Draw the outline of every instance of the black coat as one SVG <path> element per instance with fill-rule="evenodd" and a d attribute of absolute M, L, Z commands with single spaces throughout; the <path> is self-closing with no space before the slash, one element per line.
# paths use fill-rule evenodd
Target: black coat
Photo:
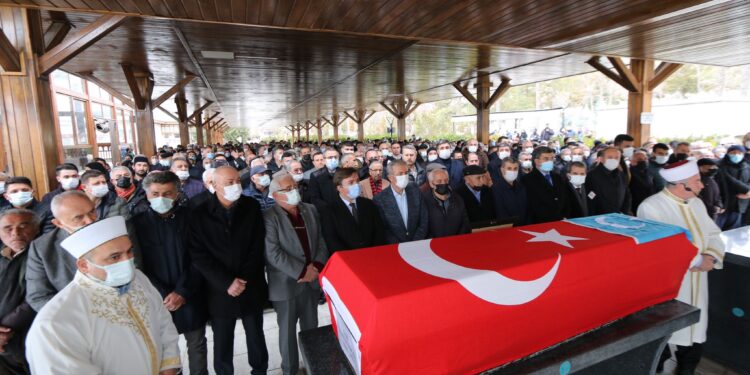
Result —
<path fill-rule="evenodd" d="M 453 191 L 462 198 L 470 223 L 492 220 L 496 218 L 494 197 L 491 189 L 487 187 L 483 187 L 480 192 L 480 197 L 481 203 L 477 201 L 473 193 L 469 189 L 465 182 Z"/>
<path fill-rule="evenodd" d="M 699 195 L 700 198 L 706 207 L 708 213 L 715 221 L 718 215 L 716 214 L 717 210 L 723 208 L 723 204 L 721 192 L 719 186 L 714 178 L 705 175 L 701 175 L 701 181 L 704 186 Z"/>
<path fill-rule="evenodd" d="M 737 199 L 736 194 L 744 194 L 750 191 L 750 165 L 744 160 L 737 164 L 733 163 L 729 160 L 729 155 L 726 155 L 724 159 L 720 162 L 720 166 L 718 178 L 723 179 L 722 183 L 726 188 L 726 194 L 724 204 L 727 212 L 734 212 L 743 213 L 747 210 L 750 199 Z"/>
<path fill-rule="evenodd" d="M 635 213 L 640 203 L 650 196 L 657 192 L 655 188 L 653 176 L 645 163 L 642 163 L 637 166 L 630 166 L 631 177 L 629 185 L 632 203 L 631 204 L 631 212 Z"/>
<path fill-rule="evenodd" d="M 327 207 L 327 205 L 333 203 L 338 197 L 338 193 L 333 183 L 333 174 L 329 172 L 327 168 L 324 167 L 317 171 L 312 173 L 309 183 L 309 187 L 308 191 L 311 203 L 316 206 L 319 212 L 324 212 Z"/>
<path fill-rule="evenodd" d="M 570 216 L 570 205 L 568 187 L 568 182 L 563 179 L 559 174 L 551 173 L 553 186 L 550 186 L 542 173 L 535 168 L 529 173 L 522 176 L 521 181 L 526 189 L 527 195 L 527 221 L 531 224 L 542 223 L 561 220 Z"/>
<path fill-rule="evenodd" d="M 236 318 L 256 313 L 261 313 L 268 291 L 264 273 L 265 227 L 259 203 L 251 197 L 241 196 L 229 210 L 225 209 L 215 196 L 194 209 L 189 220 L 189 252 L 195 266 L 207 281 L 206 293 L 210 316 L 224 318 Z M 236 277 L 247 281 L 246 290 L 235 299 L 226 292 Z"/>
<path fill-rule="evenodd" d="M 585 184 L 588 194 L 594 193 L 589 206 L 590 215 L 597 215 L 611 213 L 620 213 L 632 215 L 632 209 L 630 189 L 628 187 L 628 178 L 627 174 L 618 168 L 610 172 L 602 163 L 590 172 L 587 176 Z"/>
<path fill-rule="evenodd" d="M 361 197 L 356 199 L 356 205 L 359 219 L 355 221 L 348 208 L 341 199 L 334 201 L 321 215 L 325 224 L 321 226 L 326 244 L 331 253 L 338 251 L 380 246 L 385 244 L 383 224 L 376 206 L 371 200 Z"/>
<path fill-rule="evenodd" d="M 580 186 L 577 190 L 572 184 L 568 183 L 569 190 L 570 196 L 570 218 L 576 218 L 590 216 L 591 199 L 584 185 Z"/>
<path fill-rule="evenodd" d="M 464 203 L 462 198 L 454 193 L 449 197 L 447 209 L 443 210 L 442 206 L 434 196 L 432 190 L 422 192 L 423 199 L 428 212 L 429 221 L 428 238 L 436 238 L 471 233 L 471 227 Z"/>
<path fill-rule="evenodd" d="M 136 234 L 132 238 L 137 241 L 142 254 L 143 264 L 143 271 L 163 298 L 174 291 L 185 299 L 187 303 L 171 315 L 179 333 L 189 332 L 204 326 L 209 318 L 203 288 L 204 281 L 202 276 L 193 265 L 187 247 L 190 210 L 184 206 L 178 206 L 171 215 L 165 218 L 150 209 L 135 216 L 130 219 Z"/>
<path fill-rule="evenodd" d="M 496 218 L 500 220 L 505 220 L 515 218 L 514 225 L 518 226 L 527 224 L 527 192 L 520 179 L 517 179 L 512 186 L 502 177 L 499 181 L 493 184 L 492 189 L 494 200 Z"/>

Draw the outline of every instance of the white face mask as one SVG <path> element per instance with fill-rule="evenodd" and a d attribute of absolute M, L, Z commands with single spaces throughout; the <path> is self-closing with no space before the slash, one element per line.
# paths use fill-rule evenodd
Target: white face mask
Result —
<path fill-rule="evenodd" d="M 5 182 L 3 181 L 4 182 L 0 182 L 0 194 L 4 193 L 5 191 Z"/>
<path fill-rule="evenodd" d="M 104 184 L 96 185 L 91 186 L 91 195 L 92 195 L 97 198 L 101 198 L 105 196 L 109 193 L 109 188 L 105 182 Z"/>
<path fill-rule="evenodd" d="M 570 155 L 565 155 L 561 156 L 561 158 L 563 161 L 568 162 L 572 161 L 572 156 Z"/>
<path fill-rule="evenodd" d="M 571 184 L 575 186 L 575 187 L 579 187 L 585 183 L 586 175 L 569 175 Z"/>
<path fill-rule="evenodd" d="M 427 160 L 430 162 L 432 162 L 438 159 L 438 155 L 432 154 L 427 157 Z"/>
<path fill-rule="evenodd" d="M 518 171 L 505 171 L 503 174 L 504 179 L 509 182 L 513 182 L 517 179 L 518 175 Z"/>
<path fill-rule="evenodd" d="M 584 151 L 583 153 L 585 158 L 588 158 L 590 155 L 590 151 Z"/>
<path fill-rule="evenodd" d="M 667 155 L 659 155 L 655 156 L 655 162 L 658 164 L 664 164 L 668 162 L 669 156 Z"/>
<path fill-rule="evenodd" d="M 427 152 L 423 151 L 420 151 L 419 153 L 422 159 L 428 158 L 427 157 Z"/>
<path fill-rule="evenodd" d="M 175 173 L 181 181 L 184 181 L 188 179 L 189 177 L 189 171 L 176 171 Z"/>
<path fill-rule="evenodd" d="M 407 186 L 409 182 L 409 176 L 407 175 L 404 175 L 400 176 L 396 176 L 396 186 L 400 188 L 401 189 L 405 189 Z"/>
<path fill-rule="evenodd" d="M 77 188 L 79 185 L 79 178 L 71 177 L 73 178 L 66 178 L 62 179 L 61 183 L 61 187 L 65 190 L 69 190 Z"/>
<path fill-rule="evenodd" d="M 521 167 L 525 169 L 531 169 L 532 167 L 532 162 L 530 160 L 526 160 L 521 162 Z"/>
<path fill-rule="evenodd" d="M 224 198 L 229 201 L 233 202 L 239 199 L 242 193 L 242 188 L 240 184 L 233 184 L 235 185 L 225 186 L 224 189 Z"/>
<path fill-rule="evenodd" d="M 300 203 L 301 199 L 300 195 L 296 189 L 293 189 L 293 190 L 283 193 L 286 197 L 286 203 L 292 206 L 296 206 Z"/>
<path fill-rule="evenodd" d="M 468 151 L 473 153 L 477 152 L 478 148 L 478 146 L 475 146 L 471 145 L 473 146 L 468 146 Z"/>
<path fill-rule="evenodd" d="M 631 158 L 634 152 L 634 147 L 625 147 L 627 148 L 623 149 L 623 156 L 627 158 Z"/>
<path fill-rule="evenodd" d="M 532 153 L 534 149 L 532 148 L 534 147 L 526 147 L 528 148 L 524 148 L 524 152 L 531 153 Z"/>
<path fill-rule="evenodd" d="M 150 205 L 153 210 L 160 214 L 164 214 L 168 212 L 173 208 L 174 200 L 169 198 L 163 197 L 154 198 L 148 199 Z"/>
<path fill-rule="evenodd" d="M 129 283 L 133 280 L 135 267 L 134 266 L 134 257 L 120 262 L 105 266 L 101 266 L 87 260 L 88 264 L 94 267 L 105 271 L 107 275 L 105 280 L 100 280 L 92 276 L 91 278 L 104 285 L 113 288 L 122 286 Z"/>
<path fill-rule="evenodd" d="M 444 149 L 438 151 L 438 156 L 442 159 L 449 159 L 451 155 L 451 151 L 449 150 Z"/>
<path fill-rule="evenodd" d="M 270 177 L 266 174 L 263 174 L 262 176 L 258 178 L 258 184 L 264 187 L 265 187 L 269 186 L 271 181 Z"/>
<path fill-rule="evenodd" d="M 9 201 L 13 206 L 18 207 L 23 206 L 27 204 L 33 200 L 33 196 L 32 192 L 28 191 L 20 191 L 9 195 Z"/>
<path fill-rule="evenodd" d="M 392 155 L 390 151 L 386 149 L 382 149 L 384 150 L 381 150 L 381 154 L 385 157 L 388 157 Z"/>
<path fill-rule="evenodd" d="M 510 156 L 510 152 L 506 151 L 501 151 L 497 153 L 500 160 L 502 160 Z"/>
<path fill-rule="evenodd" d="M 619 160 L 615 159 L 606 159 L 604 163 L 605 168 L 611 171 L 612 171 L 618 167 L 619 165 Z"/>
<path fill-rule="evenodd" d="M 166 159 L 161 159 L 163 160 L 159 160 L 159 164 L 164 167 L 169 167 L 171 163 L 170 164 L 170 160 Z"/>
<path fill-rule="evenodd" d="M 295 182 L 299 182 L 303 180 L 304 176 L 304 174 L 291 174 L 292 177 Z"/>

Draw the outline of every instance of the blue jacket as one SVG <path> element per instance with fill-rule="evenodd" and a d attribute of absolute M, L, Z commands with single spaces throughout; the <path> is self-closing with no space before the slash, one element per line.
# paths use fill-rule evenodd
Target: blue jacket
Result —
<path fill-rule="evenodd" d="M 246 196 L 250 197 L 254 199 L 259 203 L 261 207 L 261 211 L 265 211 L 274 205 L 275 205 L 275 201 L 272 197 L 268 196 L 268 190 L 261 192 L 255 188 L 255 184 L 251 183 L 243 190 L 242 194 Z"/>
<path fill-rule="evenodd" d="M 497 219 L 500 220 L 516 217 L 517 219 L 514 223 L 515 226 L 527 224 L 527 195 L 526 190 L 519 178 L 513 183 L 512 187 L 502 176 L 498 181 L 493 183 L 492 190 L 494 197 L 495 210 Z"/>

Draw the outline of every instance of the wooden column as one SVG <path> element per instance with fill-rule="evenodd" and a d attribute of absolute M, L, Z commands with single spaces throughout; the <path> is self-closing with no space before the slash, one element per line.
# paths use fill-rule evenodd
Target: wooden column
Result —
<path fill-rule="evenodd" d="M 502 80 L 500 85 L 490 96 L 490 90 L 492 85 L 489 75 L 485 73 L 477 77 L 477 82 L 475 86 L 477 93 L 476 97 L 468 91 L 468 82 L 464 82 L 463 84 L 455 83 L 452 85 L 477 109 L 477 127 L 476 136 L 478 141 L 485 144 L 489 144 L 489 140 L 490 108 L 511 87 L 509 78 L 502 76 Z"/>
<path fill-rule="evenodd" d="M 322 128 L 324 124 L 323 123 L 320 118 L 318 120 L 317 118 L 315 125 L 314 125 L 317 131 L 317 144 L 320 145 L 322 144 Z"/>
<path fill-rule="evenodd" d="M 397 133 L 399 141 L 404 141 L 406 138 L 406 118 L 421 104 L 410 99 L 406 100 L 406 98 L 402 96 L 395 100 L 389 105 L 384 102 L 380 102 L 381 106 L 387 109 L 397 120 Z"/>
<path fill-rule="evenodd" d="M 211 127 L 213 124 L 209 122 L 205 127 L 205 132 L 206 140 L 209 145 L 213 145 L 214 144 L 213 140 L 213 136 L 212 132 Z"/>
<path fill-rule="evenodd" d="M 178 118 L 179 124 L 179 128 L 180 142 L 184 147 L 190 143 L 188 122 L 187 105 L 188 102 L 185 97 L 184 93 L 179 93 L 175 98 L 175 102 L 177 109 Z"/>
<path fill-rule="evenodd" d="M 155 131 L 154 127 L 153 112 L 154 106 L 151 98 L 154 87 L 154 82 L 153 75 L 149 72 L 137 72 L 129 65 L 123 63 L 122 67 L 134 100 L 136 124 L 138 128 L 138 137 L 137 142 L 140 153 L 148 157 L 153 156 L 156 151 Z"/>
<path fill-rule="evenodd" d="M 302 126 L 299 122 L 298 124 L 296 124 L 295 128 L 297 136 L 297 140 L 298 142 L 301 141 L 301 132 Z"/>
<path fill-rule="evenodd" d="M 50 83 L 48 77 L 42 73 L 35 61 L 39 56 L 45 53 L 45 47 L 41 16 L 38 10 L 29 10 L 21 8 L 0 7 L 0 62 L 4 71 L 0 76 L 0 90 L 2 94 L 0 121 L 0 139 L 2 147 L 0 162 L 0 169 L 7 168 L 10 174 L 16 176 L 25 176 L 32 180 L 38 198 L 50 191 L 50 187 L 56 185 L 55 176 L 55 167 L 63 160 L 52 102 Z"/>
<path fill-rule="evenodd" d="M 199 147 L 203 147 L 205 143 L 203 137 L 203 129 L 202 116 L 202 112 L 196 114 L 195 124 L 196 128 L 196 143 Z"/>
<path fill-rule="evenodd" d="M 284 127 L 289 130 L 291 133 L 290 143 L 294 143 L 295 130 L 293 126 L 292 125 L 288 125 Z"/>
<path fill-rule="evenodd" d="M 368 114 L 369 111 L 362 109 L 357 109 L 351 114 L 347 111 L 344 112 L 345 116 L 349 118 L 356 123 L 358 127 L 357 130 L 358 139 L 360 142 L 364 141 L 364 123 L 371 117 L 375 114 L 375 110 Z"/>
<path fill-rule="evenodd" d="M 322 119 L 333 127 L 333 132 L 334 140 L 337 141 L 339 140 L 338 128 L 346 119 L 346 117 L 342 117 L 337 113 L 336 113 L 332 115 L 330 120 L 324 117 L 322 117 Z"/>
<path fill-rule="evenodd" d="M 645 124 L 641 122 L 643 113 L 650 113 L 653 91 L 657 87 L 682 66 L 681 64 L 662 62 L 655 70 L 653 60 L 631 59 L 629 68 L 620 58 L 612 57 L 607 58 L 613 67 L 613 71 L 602 64 L 599 56 L 594 56 L 587 63 L 624 88 L 629 91 L 628 100 L 627 133 L 633 137 L 635 145 L 640 146 L 650 137 L 651 124 Z"/>

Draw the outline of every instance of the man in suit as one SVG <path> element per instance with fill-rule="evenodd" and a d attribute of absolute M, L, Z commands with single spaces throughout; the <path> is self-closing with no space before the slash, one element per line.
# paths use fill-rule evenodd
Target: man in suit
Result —
<path fill-rule="evenodd" d="M 590 215 L 589 210 L 589 203 L 590 199 L 587 192 L 585 185 L 587 170 L 586 166 L 583 162 L 575 161 L 568 166 L 567 177 L 572 198 L 570 204 L 571 208 L 570 213 L 571 218 L 585 217 Z"/>
<path fill-rule="evenodd" d="M 322 215 L 324 219 L 323 233 L 327 245 L 330 252 L 363 248 L 377 246 L 385 244 L 382 221 L 375 204 L 369 199 L 361 196 L 361 183 L 357 183 L 358 177 L 356 169 L 350 168 L 341 168 L 334 174 L 333 181 L 340 199 L 335 200 Z M 382 168 L 382 163 L 378 161 L 372 163 L 371 167 Z M 377 172 L 378 176 L 382 174 L 382 170 Z M 363 182 L 369 183 L 369 178 Z"/>
<path fill-rule="evenodd" d="M 463 169 L 464 179 L 464 183 L 455 190 L 457 195 L 461 197 L 465 206 L 470 223 L 492 220 L 496 218 L 494 198 L 491 189 L 485 185 L 483 177 L 487 171 L 479 165 L 469 165 Z"/>
<path fill-rule="evenodd" d="M 390 186 L 382 191 L 374 200 L 377 206 L 385 228 L 385 242 L 391 244 L 427 239 L 428 223 L 428 214 L 417 186 L 409 183 L 407 164 L 401 160 L 394 160 L 388 164 L 387 169 Z"/>
<path fill-rule="evenodd" d="M 553 173 L 555 156 L 554 150 L 545 146 L 541 146 L 534 149 L 532 156 L 533 169 L 527 174 L 523 176 L 521 181 L 527 190 L 527 207 L 528 211 L 527 218 L 528 222 L 534 224 L 561 220 L 569 216 L 569 196 L 567 184 L 560 175 Z"/>
<path fill-rule="evenodd" d="M 310 201 L 320 212 L 324 211 L 327 205 L 335 200 L 337 195 L 332 180 L 333 175 L 339 166 L 339 152 L 333 149 L 327 149 L 324 154 L 325 160 L 325 166 L 311 175 L 309 186 L 309 190 Z"/>
<path fill-rule="evenodd" d="M 428 212 L 429 220 L 428 238 L 435 238 L 470 233 L 471 228 L 463 200 L 460 196 L 451 191 L 449 183 L 449 176 L 447 172 L 444 168 L 437 168 L 431 170 L 428 175 L 428 182 L 430 189 L 422 192 L 423 199 Z"/>
<path fill-rule="evenodd" d="M 215 195 L 195 208 L 191 214 L 188 234 L 189 238 L 188 247 L 193 263 L 207 281 L 206 291 L 211 323 L 214 334 L 214 371 L 220 375 L 234 373 L 233 359 L 234 333 L 237 320 L 241 320 L 245 331 L 248 359 L 253 374 L 266 374 L 268 366 L 268 354 L 263 329 L 263 306 L 267 297 L 268 290 L 264 274 L 265 229 L 259 203 L 254 199 L 243 195 L 238 171 L 230 166 L 221 166 L 214 171 L 213 184 Z"/>
<path fill-rule="evenodd" d="M 420 186 L 426 182 L 426 172 L 424 168 L 417 163 L 417 153 L 416 148 L 412 145 L 406 145 L 401 148 L 402 160 L 407 163 L 408 173 L 409 178 L 410 182 L 414 183 L 418 186 Z"/>
<path fill-rule="evenodd" d="M 269 189 L 278 204 L 263 213 L 266 231 L 265 246 L 266 271 L 268 276 L 269 298 L 276 312 L 279 331 L 279 346 L 282 359 L 281 367 L 284 374 L 296 375 L 299 369 L 296 329 L 298 320 L 302 331 L 318 327 L 317 303 L 320 292 L 318 277 L 329 256 L 323 236 L 318 213 L 312 204 L 303 203 L 291 175 L 283 174 L 274 177 Z"/>
<path fill-rule="evenodd" d="M 500 220 L 514 219 L 514 226 L 522 225 L 526 224 L 527 207 L 527 192 L 519 178 L 520 163 L 511 157 L 506 157 L 500 161 L 499 170 L 500 180 L 493 184 L 492 189 L 494 198 L 496 218 Z"/>
<path fill-rule="evenodd" d="M 84 226 L 93 223 L 97 218 L 96 210 L 92 201 L 81 191 L 74 190 L 64 192 L 55 196 L 51 202 L 51 210 L 54 217 L 52 221 L 56 228 L 33 241 L 29 248 L 25 278 L 26 278 L 27 290 L 26 300 L 37 313 L 47 302 L 72 281 L 76 271 L 76 259 L 61 247 L 60 243 L 72 233 Z"/>
<path fill-rule="evenodd" d="M 586 188 L 591 199 L 591 204 L 589 207 L 591 215 L 597 215 L 609 213 L 620 213 L 632 215 L 631 198 L 631 194 L 628 185 L 628 176 L 627 172 L 621 169 L 621 153 L 619 149 L 610 146 L 602 151 L 602 162 L 598 165 L 587 175 Z"/>

